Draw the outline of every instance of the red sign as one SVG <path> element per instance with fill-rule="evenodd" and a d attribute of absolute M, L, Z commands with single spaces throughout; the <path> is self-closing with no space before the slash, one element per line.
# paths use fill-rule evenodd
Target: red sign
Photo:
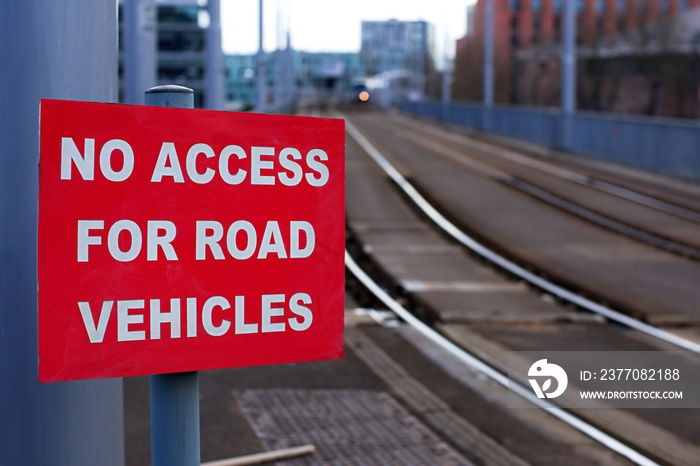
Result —
<path fill-rule="evenodd" d="M 45 100 L 41 104 L 38 258 L 39 380 L 45 382 L 177 372 L 341 358 L 343 351 L 344 267 L 344 124 L 342 120 L 153 107 Z"/>

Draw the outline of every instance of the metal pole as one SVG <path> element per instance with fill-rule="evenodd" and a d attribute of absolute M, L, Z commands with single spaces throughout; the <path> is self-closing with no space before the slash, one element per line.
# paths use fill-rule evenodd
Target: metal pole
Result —
<path fill-rule="evenodd" d="M 265 55 L 263 47 L 263 0 L 259 0 L 259 29 L 258 52 L 256 58 L 257 95 L 256 108 L 257 112 L 266 112 L 266 70 Z"/>
<path fill-rule="evenodd" d="M 156 71 L 157 67 L 156 47 L 157 25 L 157 6 L 153 0 L 127 0 L 122 3 L 124 23 L 123 46 L 124 86 L 124 102 L 132 104 L 143 104 L 143 90 L 157 85 Z"/>
<path fill-rule="evenodd" d="M 294 113 L 294 107 L 296 96 L 294 62 L 294 53 L 291 46 L 291 34 L 288 27 L 286 34 L 286 44 L 285 55 L 286 71 L 285 75 L 286 85 L 285 101 L 290 107 L 290 111 Z"/>
<path fill-rule="evenodd" d="M 576 28 L 576 2 L 570 1 L 564 2 L 565 7 L 564 12 L 564 36 L 561 61 L 562 65 L 561 86 L 562 139 L 561 144 L 563 149 L 568 149 L 572 146 L 573 132 L 573 114 L 575 110 L 576 74 L 576 52 L 575 48 Z"/>
<path fill-rule="evenodd" d="M 206 82 L 205 103 L 206 108 L 216 110 L 222 110 L 224 105 L 225 86 L 223 56 L 221 46 L 221 27 L 220 0 L 207 0 L 207 9 L 210 19 L 210 23 L 207 29 L 206 36 L 206 57 L 205 78 Z"/>
<path fill-rule="evenodd" d="M 444 19 L 443 24 L 445 29 L 444 33 L 443 56 L 442 89 L 441 98 L 444 108 L 450 103 L 451 93 L 451 65 L 448 50 L 450 46 L 449 29 L 449 9 L 446 1 L 443 2 L 444 14 Z M 443 119 L 445 119 L 445 115 L 443 115 Z"/>
<path fill-rule="evenodd" d="M 494 15 L 493 6 L 493 0 L 485 0 L 484 9 L 484 69 L 483 78 L 484 82 L 483 87 L 483 119 L 482 123 L 484 131 L 491 129 L 491 115 L 494 103 L 494 34 L 493 19 Z"/>
<path fill-rule="evenodd" d="M 451 101 L 451 93 L 452 71 L 452 63 L 450 58 L 446 56 L 444 60 L 444 67 L 442 77 L 442 103 L 448 105 Z"/>
<path fill-rule="evenodd" d="M 114 0 L 0 1 L 0 151 L 0 318 L 0 465 L 51 466 L 123 466 L 125 460 L 122 379 L 112 379 L 50 384 L 38 384 L 37 373 L 37 222 L 39 130 L 39 103 L 42 98 L 111 102 L 115 102 L 118 94 L 117 67 L 117 11 Z M 61 271 L 56 271 L 59 280 Z"/>
<path fill-rule="evenodd" d="M 200 466 L 199 394 L 199 381 L 197 372 L 162 374 L 153 375 L 150 379 L 151 385 L 150 401 L 151 405 L 151 453 L 153 466 Z M 146 91 L 145 99 L 146 105 L 182 108 L 194 108 L 194 90 L 180 86 L 168 85 L 155 87 Z"/>
<path fill-rule="evenodd" d="M 451 60 L 445 54 L 444 63 L 444 67 L 442 77 L 442 117 L 443 121 L 449 121 L 450 113 L 449 109 L 450 105 L 451 95 Z"/>
<path fill-rule="evenodd" d="M 286 57 L 280 43 L 280 39 L 282 24 L 282 12 L 279 3 L 277 5 L 277 29 L 276 48 L 273 57 L 273 74 L 274 78 L 273 89 L 273 113 L 284 113 L 283 107 L 284 105 L 284 81 L 286 61 Z"/>

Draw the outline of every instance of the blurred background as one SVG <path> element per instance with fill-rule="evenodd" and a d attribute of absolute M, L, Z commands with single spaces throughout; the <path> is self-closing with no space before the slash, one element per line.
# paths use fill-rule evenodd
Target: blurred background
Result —
<path fill-rule="evenodd" d="M 227 109 L 290 112 L 293 107 L 320 100 L 348 100 L 357 86 L 367 86 L 377 105 L 388 107 L 404 100 L 447 99 L 454 101 L 481 101 L 484 97 L 484 0 L 443 0 L 435 2 L 368 1 L 334 2 L 312 0 L 185 0 L 120 0 L 120 47 L 124 48 L 126 9 L 138 9 L 137 28 L 150 30 L 156 57 L 151 82 L 180 84 L 193 88 L 201 106 L 205 106 L 207 89 L 205 77 L 208 43 L 214 43 L 221 96 L 215 107 Z M 700 11 L 696 0 L 576 0 L 576 109 L 691 118 L 698 116 L 698 83 L 700 55 Z M 561 63 L 565 2 L 561 0 L 499 0 L 493 2 L 493 96 L 495 103 L 547 107 L 559 107 L 561 98 Z M 119 100 L 130 101 L 122 78 Z M 218 40 L 206 40 L 209 29 L 218 29 Z M 146 35 L 138 47 L 149 47 Z M 120 54 L 122 66 L 126 55 Z"/>

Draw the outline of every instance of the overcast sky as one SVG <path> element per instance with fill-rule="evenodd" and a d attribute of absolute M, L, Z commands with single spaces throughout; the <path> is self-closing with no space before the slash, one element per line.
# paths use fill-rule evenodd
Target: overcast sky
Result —
<path fill-rule="evenodd" d="M 360 47 L 361 20 L 425 20 L 434 24 L 436 52 L 440 58 L 443 54 L 446 26 L 449 36 L 449 55 L 453 55 L 454 41 L 466 32 L 466 7 L 476 0 L 268 0 L 264 0 L 264 46 L 266 50 L 273 50 L 284 43 L 287 23 L 291 31 L 292 48 L 305 51 L 323 51 L 356 52 Z M 254 53 L 258 46 L 258 0 L 221 0 L 223 49 L 225 53 Z"/>

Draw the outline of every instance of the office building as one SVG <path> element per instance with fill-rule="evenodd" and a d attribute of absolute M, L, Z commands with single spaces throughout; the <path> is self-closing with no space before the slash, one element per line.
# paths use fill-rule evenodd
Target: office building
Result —
<path fill-rule="evenodd" d="M 689 83 L 683 83 L 682 75 L 693 75 L 687 64 L 694 61 L 690 46 L 696 21 L 694 8 L 700 5 L 700 0 L 568 0 L 576 2 L 578 66 L 578 107 L 598 110 L 687 116 L 690 108 L 681 109 L 673 102 L 689 98 Z M 560 62 L 565 0 L 492 0 L 494 8 L 494 83 L 496 103 L 513 103 L 530 105 L 559 106 Z M 457 42 L 452 96 L 459 100 L 481 100 L 483 74 L 484 0 L 479 0 L 467 12 L 469 33 Z M 651 69 L 663 71 L 664 76 L 641 76 Z M 673 57 L 674 64 L 661 56 Z M 650 63 L 649 55 L 655 55 L 654 63 Z M 678 54 L 685 54 L 685 60 L 678 59 Z M 669 83 L 663 84 L 664 77 Z"/>
<path fill-rule="evenodd" d="M 361 41 L 360 60 L 369 75 L 377 78 L 377 85 L 381 86 L 383 77 L 385 81 L 392 76 L 397 76 L 397 72 L 402 72 L 405 83 L 397 91 L 411 99 L 421 99 L 426 95 L 428 82 L 435 73 L 433 60 L 434 40 L 433 26 L 425 21 L 400 21 L 391 19 L 387 21 L 363 21 L 361 25 Z"/>
<path fill-rule="evenodd" d="M 145 10 L 141 12 L 141 27 L 154 27 L 156 35 L 156 59 L 157 65 L 154 85 L 175 84 L 193 88 L 195 97 L 195 107 L 202 108 L 205 96 L 204 76 L 205 58 L 205 40 L 206 29 L 204 25 L 206 12 L 197 0 L 158 0 L 153 4 L 145 6 L 156 11 Z M 120 83 L 120 101 L 125 101 L 125 94 L 123 74 L 123 52 L 125 44 L 124 32 L 125 28 L 124 13 L 125 1 L 121 0 L 119 5 Z"/>

